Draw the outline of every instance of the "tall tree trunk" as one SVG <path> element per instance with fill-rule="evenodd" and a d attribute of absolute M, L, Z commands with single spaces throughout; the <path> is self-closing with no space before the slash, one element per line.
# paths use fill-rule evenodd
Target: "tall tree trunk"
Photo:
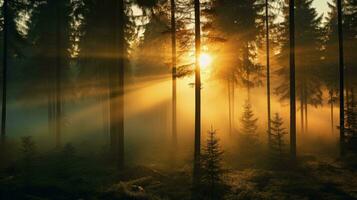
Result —
<path fill-rule="evenodd" d="M 244 52 L 244 64 L 246 65 L 247 69 L 247 101 L 250 103 L 250 75 L 249 58 L 249 44 L 247 41 L 246 44 L 243 46 L 245 47 Z"/>
<path fill-rule="evenodd" d="M 57 148 L 61 146 L 61 134 L 62 114 L 61 115 L 62 111 L 61 105 L 62 107 L 61 82 L 61 64 L 63 56 L 64 56 L 62 52 L 62 41 L 63 43 L 61 36 L 61 24 L 62 14 L 60 5 L 57 5 L 56 12 L 56 19 L 57 17 L 56 24 L 57 22 L 56 27 L 57 28 L 56 33 L 56 56 L 55 79 L 56 101 L 55 99 L 56 105 L 56 131 L 56 146 Z"/>
<path fill-rule="evenodd" d="M 231 102 L 232 103 L 231 107 L 232 111 L 231 110 L 232 117 L 231 115 L 232 123 L 232 130 L 236 129 L 235 128 L 235 89 L 236 85 L 234 79 L 234 75 L 232 75 L 232 79 L 231 84 L 232 82 L 231 91 L 232 91 L 231 94 L 232 99 Z"/>
<path fill-rule="evenodd" d="M 103 135 L 106 139 L 107 138 L 109 134 L 109 125 L 108 121 L 109 117 L 109 111 L 108 113 L 109 108 L 109 104 L 108 102 L 109 96 L 108 85 L 109 87 L 108 81 L 109 80 L 105 78 L 108 72 L 108 68 L 98 68 L 98 67 L 94 70 L 96 70 L 96 90 L 100 91 L 95 94 L 98 95 L 98 101 L 101 106 L 102 118 L 102 127 Z"/>
<path fill-rule="evenodd" d="M 177 99 L 176 80 L 176 70 L 177 72 L 176 65 L 176 16 L 175 18 L 176 7 L 175 0 L 171 0 L 171 32 L 172 52 L 172 138 L 173 148 L 176 149 L 177 145 Z"/>
<path fill-rule="evenodd" d="M 6 117 L 7 107 L 6 109 L 7 104 L 6 99 L 7 101 L 7 80 L 8 50 L 8 19 L 8 0 L 4 0 L 3 5 L 3 15 L 4 19 L 3 34 L 3 67 L 2 74 L 3 72 L 2 87 L 2 99 L 1 128 L 1 141 L 2 145 L 4 145 L 6 134 Z"/>
<path fill-rule="evenodd" d="M 268 0 L 265 0 L 265 4 L 266 30 L 266 58 L 267 76 L 267 108 L 268 134 L 268 142 L 270 145 L 271 139 L 271 111 L 270 92 L 270 50 L 269 25 L 269 5 Z"/>
<path fill-rule="evenodd" d="M 300 118 L 301 124 L 301 134 L 304 134 L 305 127 L 304 120 L 304 100 L 303 96 L 304 92 L 303 91 L 303 87 L 301 87 L 300 90 L 300 116 L 301 120 Z"/>
<path fill-rule="evenodd" d="M 196 64 L 195 71 L 195 125 L 194 158 L 194 169 L 193 167 L 194 184 L 198 184 L 200 181 L 200 159 L 201 153 L 200 155 L 201 144 L 200 146 L 201 140 L 201 88 L 200 65 L 201 43 L 200 15 L 200 0 L 194 0 L 195 23 L 195 66 Z"/>
<path fill-rule="evenodd" d="M 231 95 L 231 82 L 228 78 L 227 84 L 228 83 L 227 85 L 228 89 L 228 106 L 229 122 L 229 134 L 231 137 L 232 133 L 232 104 L 231 100 L 232 102 Z"/>
<path fill-rule="evenodd" d="M 343 45 L 343 41 L 342 12 L 342 0 L 337 0 L 338 23 L 338 34 L 339 54 L 339 73 L 340 85 L 339 83 L 340 89 L 340 139 L 340 155 L 342 156 L 345 154 L 344 147 L 345 136 L 344 131 L 344 103 L 344 58 Z"/>
<path fill-rule="evenodd" d="M 101 80 L 103 86 L 101 87 L 100 87 L 103 92 L 103 94 L 99 94 L 100 96 L 100 101 L 102 108 L 102 124 L 103 132 L 106 138 L 108 137 L 109 133 L 109 125 L 108 121 L 109 117 L 109 103 L 108 101 L 109 97 L 109 93 L 106 87 L 104 86 L 108 85 L 107 83 L 103 83 L 103 78 L 102 81 Z M 101 77 L 103 77 L 102 75 Z"/>
<path fill-rule="evenodd" d="M 305 101 L 304 100 L 305 106 L 304 104 L 305 112 L 305 131 L 304 131 L 306 135 L 308 132 L 308 103 L 306 91 L 304 95 Z"/>
<path fill-rule="evenodd" d="M 334 107 L 333 98 L 333 90 L 330 90 L 330 112 L 331 116 L 330 114 L 331 126 L 331 133 L 334 134 L 334 109 L 333 105 Z"/>
<path fill-rule="evenodd" d="M 294 0 L 289 0 L 289 30 L 290 52 L 290 151 L 291 157 L 294 161 L 296 158 L 296 102 L 295 95 L 296 97 L 295 90 L 295 32 L 294 11 L 294 7 L 295 5 Z"/>
<path fill-rule="evenodd" d="M 50 67 L 52 66 L 48 66 L 46 67 L 47 77 L 47 88 L 48 106 L 47 104 L 48 108 L 48 132 L 51 137 L 55 137 L 56 130 L 55 125 L 55 117 L 56 112 L 55 97 L 55 89 L 54 84 L 55 76 L 54 70 Z"/>
<path fill-rule="evenodd" d="M 112 50 L 115 56 L 111 64 L 109 76 L 110 88 L 110 98 L 109 102 L 110 110 L 110 131 L 111 145 L 112 155 L 114 160 L 119 168 L 124 168 L 124 60 L 125 54 L 124 45 L 125 41 L 124 28 L 124 0 L 115 1 L 117 0 L 111 1 L 113 8 L 111 11 L 114 17 L 113 19 L 109 19 L 115 28 L 111 36 L 113 40 L 110 50 Z"/>

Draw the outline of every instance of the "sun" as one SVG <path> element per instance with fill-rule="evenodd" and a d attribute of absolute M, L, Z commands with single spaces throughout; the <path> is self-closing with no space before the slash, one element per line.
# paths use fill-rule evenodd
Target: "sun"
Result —
<path fill-rule="evenodd" d="M 200 56 L 200 60 L 199 58 L 200 63 L 200 67 L 203 69 L 205 69 L 209 67 L 209 66 L 212 62 L 212 58 L 209 54 L 205 53 L 202 53 Z"/>

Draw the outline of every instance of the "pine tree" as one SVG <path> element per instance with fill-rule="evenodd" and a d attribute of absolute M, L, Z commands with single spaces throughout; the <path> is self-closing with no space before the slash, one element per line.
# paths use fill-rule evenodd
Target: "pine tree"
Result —
<path fill-rule="evenodd" d="M 281 100 L 290 100 L 290 143 L 292 157 L 296 157 L 296 99 L 300 99 L 301 123 L 301 128 L 302 132 L 307 132 L 308 123 L 307 114 L 309 104 L 316 106 L 322 105 L 322 83 L 318 74 L 321 64 L 322 51 L 323 31 L 321 25 L 322 16 L 319 16 L 315 8 L 312 7 L 312 0 L 306 0 L 298 1 L 290 0 L 288 5 L 284 4 L 284 20 L 280 25 L 280 50 L 276 57 L 280 68 L 277 72 L 281 78 L 281 82 L 275 89 Z"/>
<path fill-rule="evenodd" d="M 263 12 L 264 6 L 264 2 L 260 0 L 245 0 L 241 1 L 231 0 L 221 1 L 215 0 L 213 3 L 213 12 L 216 14 L 212 21 L 220 32 L 219 36 L 227 42 L 220 52 L 225 55 L 232 55 L 226 60 L 221 63 L 229 63 L 228 65 L 223 67 L 220 73 L 222 77 L 229 81 L 233 87 L 237 84 L 246 88 L 248 92 L 248 100 L 249 98 L 250 89 L 262 85 L 263 70 L 263 66 L 257 62 L 257 48 L 259 35 L 261 34 L 260 30 L 264 27 Z"/>
<path fill-rule="evenodd" d="M 70 177 L 73 171 L 74 166 L 76 161 L 76 151 L 75 147 L 71 144 L 69 143 L 64 146 L 59 153 L 59 157 L 58 161 L 57 168 L 58 175 L 62 178 L 66 178 Z"/>
<path fill-rule="evenodd" d="M 353 91 L 351 91 L 351 94 L 347 100 L 348 102 L 345 111 L 345 125 L 344 132 L 345 138 L 344 143 L 346 143 L 346 147 L 351 150 L 357 152 L 357 106 L 354 97 Z"/>
<path fill-rule="evenodd" d="M 270 147 L 273 159 L 276 160 L 282 160 L 284 157 L 286 148 L 285 147 L 286 145 L 284 141 L 284 137 L 288 134 L 283 126 L 283 120 L 277 112 L 271 122 L 272 123 L 271 132 L 271 136 Z"/>
<path fill-rule="evenodd" d="M 253 113 L 251 105 L 247 101 L 244 107 L 244 111 L 241 120 L 242 126 L 241 133 L 242 143 L 243 145 L 252 147 L 252 145 L 256 145 L 258 142 L 258 135 L 257 130 L 258 128 L 257 123 L 258 119 L 254 117 L 254 113 Z"/>
<path fill-rule="evenodd" d="M 21 140 L 21 148 L 22 158 L 21 162 L 22 166 L 24 181 L 24 183 L 27 187 L 30 183 L 31 185 L 31 178 L 33 175 L 34 165 L 36 157 L 36 146 L 31 136 L 26 136 L 28 137 L 23 137 Z"/>
<path fill-rule="evenodd" d="M 325 28 L 324 32 L 326 36 L 324 42 L 323 60 L 323 64 L 320 68 L 325 86 L 326 86 L 329 91 L 329 98 L 328 102 L 330 105 L 330 110 L 331 118 L 330 116 L 331 124 L 331 132 L 333 133 L 335 128 L 333 118 L 334 105 L 338 100 L 339 93 L 338 86 L 338 80 L 339 76 L 338 67 L 338 55 L 335 53 L 339 51 L 338 50 L 337 17 L 337 10 L 335 5 L 331 3 L 328 3 L 330 10 L 326 19 Z"/>
<path fill-rule="evenodd" d="M 219 140 L 216 135 L 217 131 L 212 129 L 208 131 L 208 137 L 206 141 L 206 145 L 203 151 L 201 162 L 202 172 L 202 178 L 203 188 L 207 189 L 207 193 L 209 199 L 218 199 L 220 196 L 223 183 L 223 174 L 224 172 L 222 168 L 222 158 L 223 152 L 219 144 Z"/>

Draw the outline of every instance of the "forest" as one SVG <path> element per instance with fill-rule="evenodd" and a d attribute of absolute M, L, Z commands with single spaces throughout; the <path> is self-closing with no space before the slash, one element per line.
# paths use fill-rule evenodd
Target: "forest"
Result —
<path fill-rule="evenodd" d="M 0 174 L 0 200 L 244 200 L 357 200 L 357 100 L 354 96 L 357 85 L 357 0 L 0 0 L 0 95 L 1 99 Z"/>

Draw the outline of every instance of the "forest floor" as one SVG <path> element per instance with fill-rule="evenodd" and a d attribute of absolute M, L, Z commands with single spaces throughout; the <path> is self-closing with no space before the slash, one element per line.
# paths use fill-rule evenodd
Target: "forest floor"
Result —
<path fill-rule="evenodd" d="M 37 165 L 35 176 L 26 179 L 19 173 L 13 171 L 0 174 L 0 199 L 22 199 L 37 200 L 56 199 L 60 200 L 69 199 L 96 199 L 139 200 L 185 200 L 191 199 L 192 189 L 191 185 L 192 179 L 190 167 L 188 166 L 176 171 L 154 167 L 140 166 L 129 168 L 119 174 L 114 168 L 104 167 L 96 161 L 81 160 L 78 164 L 79 168 L 73 167 L 72 171 L 62 171 L 55 162 Z M 221 199 L 226 200 L 322 200 L 342 200 L 357 199 L 357 173 L 355 168 L 341 161 L 324 161 L 313 159 L 307 159 L 299 162 L 298 166 L 292 169 L 288 166 L 273 170 L 255 167 L 242 169 L 227 169 L 224 178 L 228 188 Z M 52 177 L 48 174 L 53 173 L 53 169 L 59 169 L 57 174 Z"/>
<path fill-rule="evenodd" d="M 298 166 L 293 169 L 287 166 L 279 169 L 249 168 L 237 170 L 238 169 L 228 169 L 225 174 L 225 181 L 229 188 L 221 199 L 228 200 L 348 200 L 357 199 L 357 170 L 344 162 L 327 160 L 324 161 L 312 159 L 306 159 L 299 162 Z M 167 199 L 180 200 L 191 199 L 191 176 L 187 169 L 178 172 L 152 171 L 150 172 L 146 183 L 142 184 L 142 188 L 152 197 Z M 140 178 L 136 181 L 140 182 Z"/>
<path fill-rule="evenodd" d="M 290 200 L 299 199 L 341 200 L 357 199 L 357 173 L 354 169 L 349 168 L 338 162 L 330 163 L 318 161 L 306 161 L 298 168 L 290 170 L 289 169 L 275 170 L 257 169 L 233 170 L 228 173 L 228 182 L 231 187 L 230 194 L 227 195 L 227 199 L 255 199 L 278 200 L 285 199 Z"/>

